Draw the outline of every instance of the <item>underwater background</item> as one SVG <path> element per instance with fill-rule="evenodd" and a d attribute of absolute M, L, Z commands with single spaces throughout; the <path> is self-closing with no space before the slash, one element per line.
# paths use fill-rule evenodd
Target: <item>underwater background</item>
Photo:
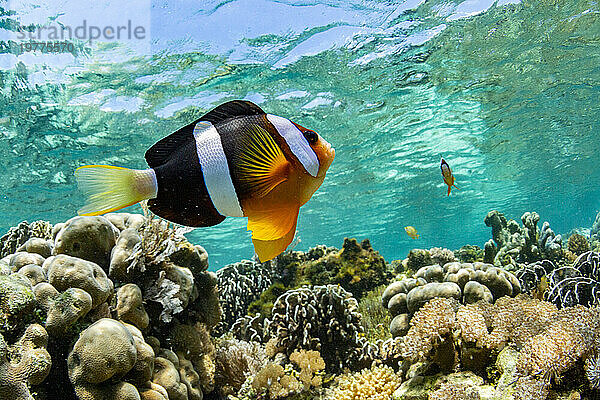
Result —
<path fill-rule="evenodd" d="M 53 223 L 69 219 L 84 202 L 74 183 L 73 169 L 86 164 L 110 164 L 145 169 L 144 153 L 153 143 L 221 103 L 233 99 L 249 99 L 269 113 L 284 116 L 320 133 L 336 150 L 336 157 L 322 186 L 300 211 L 297 251 L 321 244 L 340 246 L 344 237 L 368 238 L 386 260 L 403 259 L 411 248 L 439 246 L 455 249 L 467 243 L 483 246 L 491 231 L 482 221 L 489 210 L 499 209 L 509 218 L 519 219 L 525 211 L 536 211 L 558 234 L 591 225 L 600 207 L 600 136 L 600 7 L 596 1 L 471 1 L 310 1 L 222 0 L 216 1 L 105 1 L 97 5 L 62 2 L 4 1 L 1 8 L 0 92 L 0 232 L 25 220 L 45 219 Z M 22 26 L 33 29 L 57 22 L 74 26 L 90 15 L 112 17 L 109 11 L 148 17 L 148 36 L 146 42 L 75 42 L 75 51 L 52 54 L 23 50 L 9 40 Z M 254 254 L 244 218 L 229 218 L 219 226 L 197 229 L 185 236 L 193 243 L 200 243 L 208 250 L 211 271 Z M 439 167 L 440 155 L 451 164 L 459 188 L 447 198 Z M 413 225 L 421 235 L 416 243 L 403 232 L 406 225 Z M 138 205 L 124 211 L 141 212 Z"/>

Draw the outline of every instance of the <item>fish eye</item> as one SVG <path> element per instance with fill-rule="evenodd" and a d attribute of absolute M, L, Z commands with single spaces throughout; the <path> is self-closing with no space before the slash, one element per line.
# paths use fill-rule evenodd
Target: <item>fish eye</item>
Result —
<path fill-rule="evenodd" d="M 302 132 L 304 136 L 309 143 L 310 145 L 314 144 L 318 141 L 318 137 L 317 133 L 311 130 L 306 130 Z"/>

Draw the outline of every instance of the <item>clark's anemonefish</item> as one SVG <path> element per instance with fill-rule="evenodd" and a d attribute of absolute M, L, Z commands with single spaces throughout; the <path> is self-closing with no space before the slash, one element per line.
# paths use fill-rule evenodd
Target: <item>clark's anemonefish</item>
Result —
<path fill-rule="evenodd" d="M 114 211 L 147 199 L 150 210 L 161 217 L 178 224 L 196 227 L 212 226 L 221 223 L 227 216 L 248 218 L 247 228 L 251 231 L 255 250 L 261 261 L 272 259 L 285 250 L 294 237 L 299 208 L 308 201 L 322 183 L 335 155 L 334 149 L 320 135 L 285 118 L 268 114 L 252 102 L 235 100 L 222 104 L 199 119 L 157 142 L 144 154 L 150 169 L 139 170 L 103 165 L 89 165 L 78 168 L 75 173 L 78 185 L 87 198 L 87 204 L 79 210 L 79 215 L 98 215 Z"/>

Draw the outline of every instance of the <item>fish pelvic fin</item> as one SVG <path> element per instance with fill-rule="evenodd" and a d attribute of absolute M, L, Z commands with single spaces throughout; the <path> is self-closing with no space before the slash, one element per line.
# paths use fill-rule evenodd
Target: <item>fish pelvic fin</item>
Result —
<path fill-rule="evenodd" d="M 270 260 L 274 258 L 283 252 L 289 245 L 292 241 L 294 237 L 296 229 L 296 225 L 295 223 L 291 230 L 282 237 L 278 239 L 265 241 L 264 240 L 252 239 L 255 251 L 259 258 L 260 262 L 264 262 Z"/>
<path fill-rule="evenodd" d="M 75 176 L 79 188 L 86 198 L 86 204 L 78 211 L 78 215 L 91 216 L 100 215 L 118 210 L 137 203 L 144 200 L 156 197 L 157 193 L 157 185 L 156 176 L 153 169 L 138 170 L 106 165 L 86 165 L 76 169 Z"/>

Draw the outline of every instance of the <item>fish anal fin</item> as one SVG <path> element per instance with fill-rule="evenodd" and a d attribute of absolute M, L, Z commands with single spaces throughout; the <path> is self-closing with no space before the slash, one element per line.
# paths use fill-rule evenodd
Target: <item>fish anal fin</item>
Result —
<path fill-rule="evenodd" d="M 238 170 L 239 180 L 242 186 L 241 191 L 244 193 L 252 193 L 253 196 L 264 197 L 278 185 L 286 180 L 289 176 L 291 165 L 286 159 L 282 151 L 270 134 L 265 130 L 257 125 L 253 125 L 247 128 L 251 130 L 243 144 L 243 148 L 236 166 Z"/>
<path fill-rule="evenodd" d="M 295 207 L 289 207 L 277 209 L 256 211 L 249 214 L 248 219 L 247 230 L 252 231 L 252 240 L 271 241 L 279 239 L 285 236 L 294 226 L 295 228 L 299 210 L 299 206 Z"/>
<path fill-rule="evenodd" d="M 448 196 L 449 196 L 451 192 L 451 189 L 452 185 L 448 185 L 447 197 Z"/>
<path fill-rule="evenodd" d="M 252 239 L 255 251 L 259 258 L 260 262 L 264 262 L 274 258 L 283 252 L 292 241 L 296 230 L 296 223 L 284 236 L 280 238 L 275 240 L 266 241 L 254 239 Z"/>
<path fill-rule="evenodd" d="M 233 100 L 220 105 L 200 118 L 200 120 L 208 121 L 215 124 L 224 120 L 235 117 L 265 114 L 263 110 L 255 104 L 249 101 L 241 100 Z"/>

